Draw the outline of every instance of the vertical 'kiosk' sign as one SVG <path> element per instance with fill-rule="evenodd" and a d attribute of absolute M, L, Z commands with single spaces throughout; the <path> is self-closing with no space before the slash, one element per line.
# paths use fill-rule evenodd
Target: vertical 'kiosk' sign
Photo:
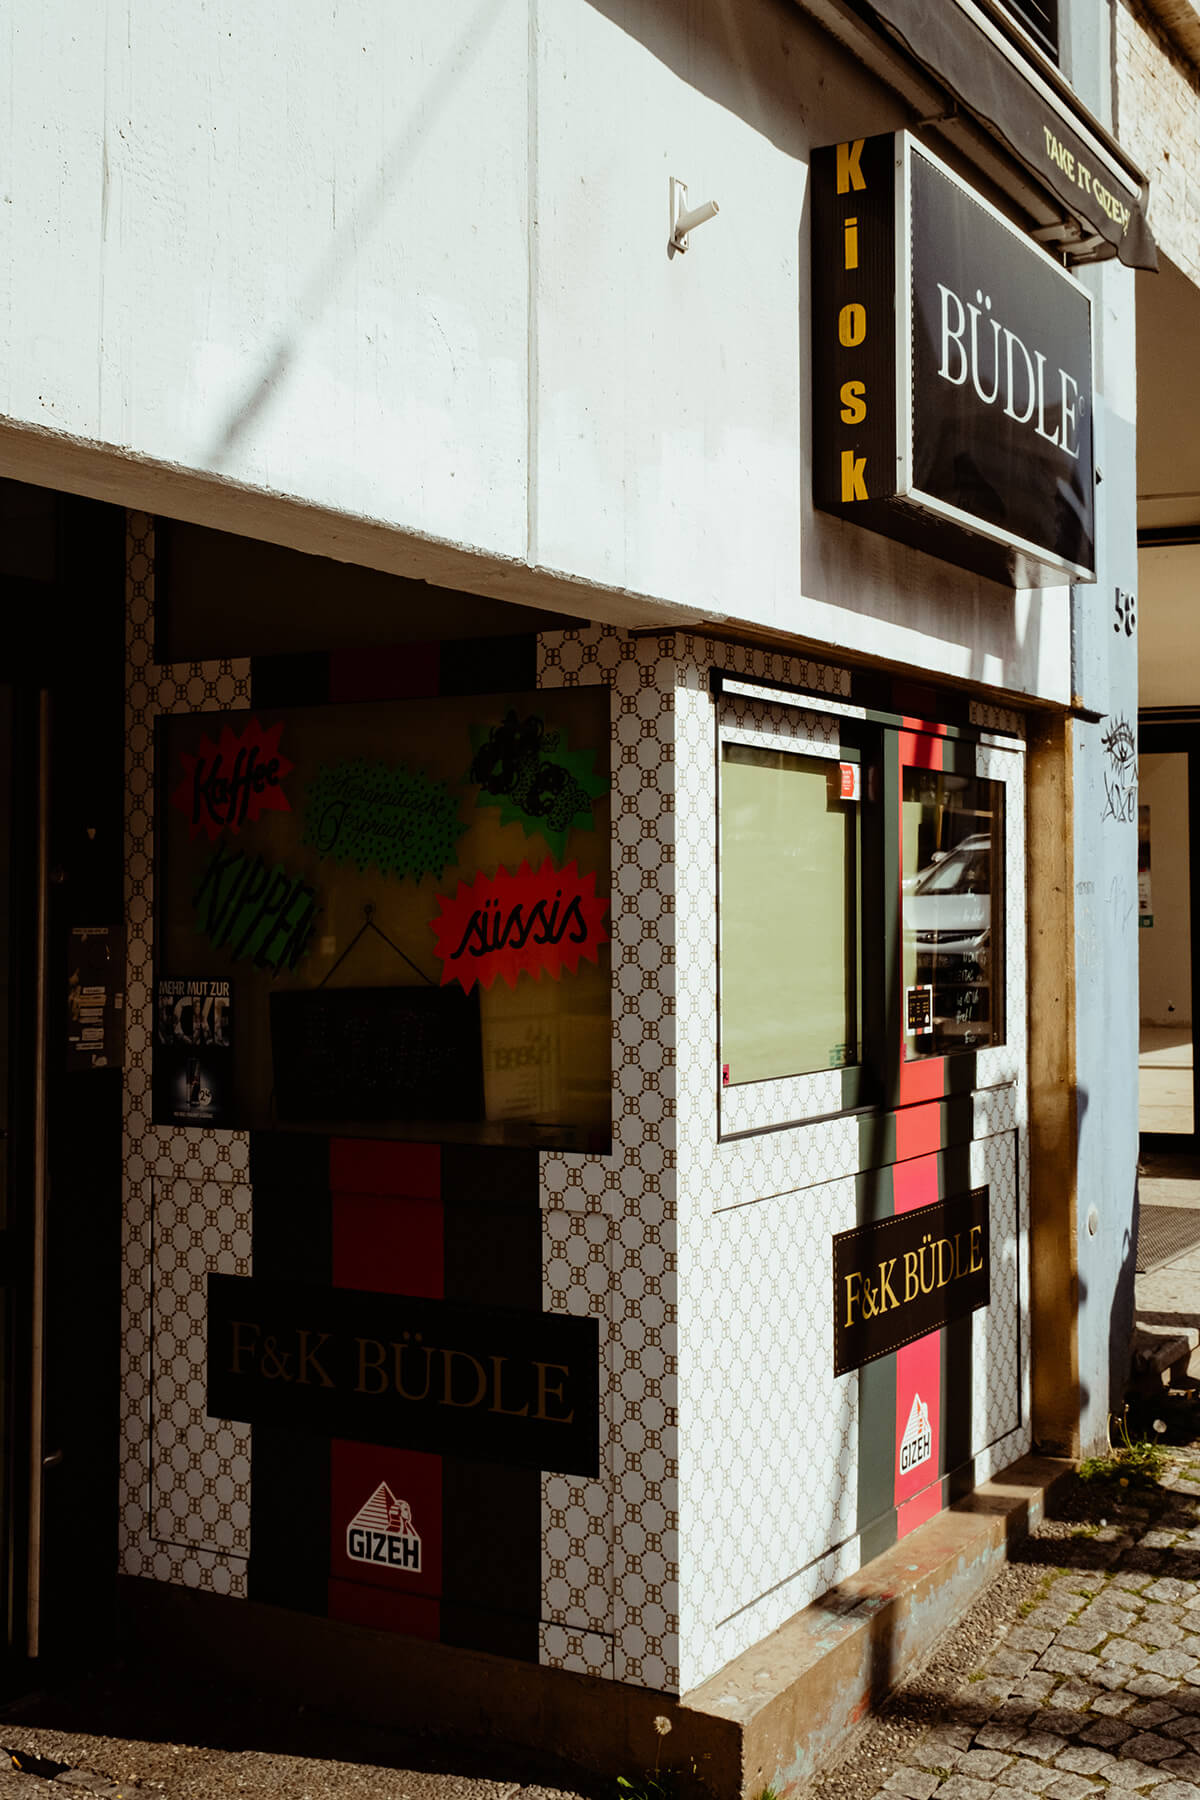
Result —
<path fill-rule="evenodd" d="M 1082 286 L 907 133 L 847 141 L 812 153 L 814 498 L 818 507 L 1015 586 L 1094 579 L 1091 302 Z"/>

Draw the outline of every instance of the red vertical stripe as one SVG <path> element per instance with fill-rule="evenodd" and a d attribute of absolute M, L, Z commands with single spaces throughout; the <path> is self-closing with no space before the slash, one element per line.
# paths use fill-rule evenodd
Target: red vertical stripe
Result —
<path fill-rule="evenodd" d="M 906 729 L 899 733 L 899 751 L 902 774 L 905 766 L 941 771 L 944 766 L 944 740 L 937 732 L 937 728 L 929 726 L 918 720 L 905 719 Z"/>
<path fill-rule="evenodd" d="M 329 1450 L 331 1475 L 329 1615 L 349 1622 L 435 1640 L 439 1637 L 442 1578 L 442 1458 L 424 1453 L 334 1439 Z M 440 1149 L 436 1146 L 335 1138 L 330 1144 L 333 1285 L 434 1299 L 444 1297 L 444 1239 Z M 347 1534 L 354 1519 L 382 1483 L 410 1506 L 413 1528 L 421 1540 L 421 1570 L 352 1556 Z M 408 1357 L 403 1379 L 419 1386 L 429 1373 L 420 1354 Z M 395 1380 L 396 1371 L 389 1355 L 368 1378 Z"/>
<path fill-rule="evenodd" d="M 942 1480 L 935 1479 L 929 1487 L 918 1493 L 910 1500 L 899 1506 L 897 1512 L 897 1538 L 901 1539 L 942 1510 L 945 1504 Z"/>
<path fill-rule="evenodd" d="M 904 869 L 903 783 L 906 767 L 940 771 L 944 768 L 944 743 L 941 737 L 933 734 L 938 728 L 926 726 L 919 719 L 905 719 L 906 729 L 899 734 L 900 779 L 901 785 L 899 816 L 899 868 Z M 907 1044 L 902 1035 L 898 1102 L 901 1106 L 928 1101 L 945 1095 L 945 1058 L 920 1058 L 907 1062 Z M 903 943 L 903 891 L 900 892 L 901 917 L 898 923 L 899 943 Z M 904 1020 L 902 1015 L 901 1030 L 903 1034 Z"/>
<path fill-rule="evenodd" d="M 901 1064 L 899 1104 L 902 1108 L 940 1099 L 944 1096 L 946 1076 L 945 1069 L 945 1057 L 929 1057 Z"/>
<path fill-rule="evenodd" d="M 368 1627 L 434 1640 L 439 1639 L 442 1578 L 442 1459 L 437 1456 L 334 1440 L 330 1445 L 331 1516 L 329 1616 Z M 332 1139 L 330 1145 L 333 1285 L 432 1298 L 444 1296 L 444 1246 L 440 1147 L 358 1139 Z M 328 658 L 331 701 L 363 701 L 436 696 L 439 687 L 440 647 L 436 642 L 335 652 Z M 420 1572 L 351 1557 L 347 1535 L 351 1522 L 383 1482 L 411 1508 L 413 1528 L 422 1540 Z M 422 1380 L 422 1365 L 411 1358 L 416 1383 Z"/>
<path fill-rule="evenodd" d="M 935 1331 L 896 1352 L 896 1464 L 894 1498 L 898 1511 L 898 1536 L 902 1537 L 940 1507 L 940 1462 L 941 1332 Z M 895 1166 L 893 1173 L 895 1213 L 900 1215 L 938 1200 L 938 1157 L 933 1153 Z M 932 1442 L 929 1458 L 903 1474 L 900 1469 L 900 1451 L 916 1401 L 927 1408 Z"/>
<path fill-rule="evenodd" d="M 332 1195 L 333 1251 L 333 1286 L 435 1299 L 444 1295 L 443 1240 L 443 1217 L 441 1201 L 338 1192 Z"/>
<path fill-rule="evenodd" d="M 440 1147 L 368 1140 L 332 1139 L 330 1145 L 330 1182 L 332 1205 L 333 1285 L 432 1298 L 444 1296 Z"/>
<path fill-rule="evenodd" d="M 942 1109 L 937 1100 L 927 1104 L 908 1107 L 896 1113 L 896 1162 L 900 1164 L 938 1151 L 942 1146 Z M 897 1206 L 898 1211 L 907 1209 Z"/>

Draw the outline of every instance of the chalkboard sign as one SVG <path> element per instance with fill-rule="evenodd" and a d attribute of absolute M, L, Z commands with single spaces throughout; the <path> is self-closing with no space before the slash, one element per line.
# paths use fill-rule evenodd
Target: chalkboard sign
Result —
<path fill-rule="evenodd" d="M 477 1121 L 483 1118 L 482 1046 L 478 989 L 469 995 L 457 986 L 435 987 L 395 986 L 278 991 L 269 996 L 275 1115 L 281 1122 L 332 1121 Z"/>

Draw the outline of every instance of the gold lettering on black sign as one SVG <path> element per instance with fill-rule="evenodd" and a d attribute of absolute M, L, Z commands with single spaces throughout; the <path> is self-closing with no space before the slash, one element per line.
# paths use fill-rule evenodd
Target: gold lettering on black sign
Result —
<path fill-rule="evenodd" d="M 891 221 L 895 180 L 891 140 L 857 138 L 813 152 L 812 173 L 814 220 L 813 321 L 814 391 L 814 483 L 818 504 L 867 523 L 865 514 L 885 492 L 894 463 L 894 309 L 892 287 Z"/>
<path fill-rule="evenodd" d="M 214 1275 L 209 1277 L 208 1410 L 213 1416 L 296 1427 L 324 1435 L 578 1473 L 595 1473 L 598 1462 L 598 1330 L 596 1321 L 408 1297 Z"/>
<path fill-rule="evenodd" d="M 989 1303 L 990 1293 L 988 1188 L 981 1188 L 913 1211 L 858 1227 L 834 1236 L 834 1373 L 841 1374 L 887 1354 Z"/>
<path fill-rule="evenodd" d="M 860 164 L 864 139 L 837 145 L 837 191 L 839 195 L 854 191 L 865 191 L 867 184 Z M 855 456 L 852 450 L 842 450 L 840 458 L 840 490 L 842 502 L 847 504 L 868 499 L 865 456 Z M 838 314 L 838 341 L 843 348 L 856 349 L 866 340 L 868 324 L 866 307 L 859 299 L 844 303 Z M 844 424 L 860 424 L 866 417 L 866 384 L 863 380 L 846 381 L 840 388 L 841 407 L 840 418 Z M 843 218 L 843 271 L 857 270 L 859 265 L 859 219 L 854 215 Z"/>

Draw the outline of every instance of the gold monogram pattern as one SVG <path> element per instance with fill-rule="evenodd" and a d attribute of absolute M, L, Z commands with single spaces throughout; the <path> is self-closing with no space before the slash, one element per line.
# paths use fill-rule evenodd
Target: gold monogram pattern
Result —
<path fill-rule="evenodd" d="M 250 1272 L 250 1201 L 246 1135 L 216 1130 L 176 1132 L 151 1121 L 151 1064 L 153 1025 L 153 849 L 154 719 L 159 713 L 248 706 L 250 666 L 246 660 L 164 666 L 153 661 L 154 527 L 149 516 L 127 515 L 126 813 L 127 1035 L 124 1081 L 124 1177 L 120 1559 L 123 1572 L 228 1594 L 243 1594 L 249 1541 L 249 1428 L 206 1418 L 205 1284 L 208 1271 Z"/>

